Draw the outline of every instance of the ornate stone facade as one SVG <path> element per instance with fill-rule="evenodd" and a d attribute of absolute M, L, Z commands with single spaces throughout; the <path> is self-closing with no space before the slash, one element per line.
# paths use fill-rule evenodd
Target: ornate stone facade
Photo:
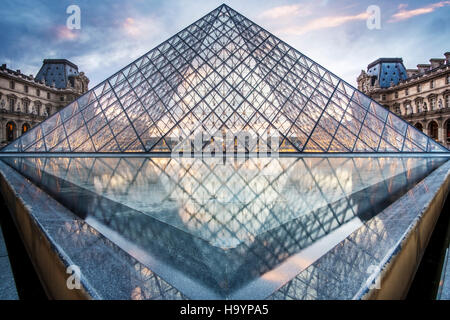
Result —
<path fill-rule="evenodd" d="M 69 61 L 57 59 L 59 60 L 45 60 L 36 78 L 31 75 L 27 76 L 19 70 L 10 70 L 4 63 L 0 68 L 0 146 L 3 146 L 12 141 L 52 114 L 58 111 L 70 102 L 77 98 L 88 90 L 89 79 L 85 76 L 83 72 L 78 72 L 78 67 Z M 48 80 L 52 80 L 51 84 Z M 54 83 L 58 80 L 58 84 Z"/>
<path fill-rule="evenodd" d="M 380 59 L 369 65 L 368 72 L 362 70 L 357 80 L 359 90 L 360 90 L 390 110 L 399 115 L 417 128 L 445 146 L 450 148 L 450 52 L 444 53 L 445 59 L 430 59 L 430 64 L 421 64 L 417 65 L 417 69 L 406 69 L 407 74 L 406 79 L 399 79 L 391 83 L 387 86 L 380 85 L 380 81 L 384 77 L 385 63 L 391 59 L 387 58 Z M 379 63 L 378 73 L 369 74 L 369 69 L 373 69 L 374 63 Z M 399 58 L 393 58 L 398 61 Z M 385 62 L 378 62 L 381 60 Z"/>

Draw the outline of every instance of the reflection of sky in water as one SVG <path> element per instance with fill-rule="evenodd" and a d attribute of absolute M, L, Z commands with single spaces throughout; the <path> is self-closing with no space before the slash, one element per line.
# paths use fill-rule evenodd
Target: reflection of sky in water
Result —
<path fill-rule="evenodd" d="M 130 158 L 26 158 L 7 161 L 71 209 L 136 258 L 152 255 L 166 261 L 225 297 L 253 279 L 263 279 L 271 281 L 288 281 L 287 274 L 294 276 L 338 243 L 367 220 L 389 205 L 445 160 L 434 158 L 332 158 L 226 159 L 210 158 L 206 159 Z"/>

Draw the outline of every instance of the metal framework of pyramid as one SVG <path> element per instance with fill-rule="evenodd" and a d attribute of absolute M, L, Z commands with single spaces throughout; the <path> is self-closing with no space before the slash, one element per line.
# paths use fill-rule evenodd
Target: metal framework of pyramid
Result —
<path fill-rule="evenodd" d="M 123 153 L 127 152 L 150 153 L 172 152 L 181 142 L 194 141 L 196 134 L 213 137 L 244 132 L 254 137 L 261 137 L 275 134 L 279 137 L 278 152 L 449 152 L 445 148 L 310 59 L 226 5 L 222 5 L 175 35 L 94 88 L 4 148 L 3 152 Z M 192 145 L 185 142 L 179 151 L 191 152 Z M 206 148 L 212 139 L 206 139 L 202 145 Z"/>

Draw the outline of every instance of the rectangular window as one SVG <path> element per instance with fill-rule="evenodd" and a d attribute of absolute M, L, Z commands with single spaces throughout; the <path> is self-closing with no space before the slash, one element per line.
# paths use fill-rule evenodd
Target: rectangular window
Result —
<path fill-rule="evenodd" d="M 14 90 L 15 88 L 15 82 L 14 81 L 10 81 L 10 89 Z"/>
<path fill-rule="evenodd" d="M 396 100 L 398 97 L 398 92 L 396 90 L 395 95 Z"/>
<path fill-rule="evenodd" d="M 408 93 L 408 88 L 406 88 L 405 91 L 405 95 L 408 96 L 409 92 Z"/>
<path fill-rule="evenodd" d="M 60 101 L 64 101 L 64 96 L 61 96 L 60 99 Z"/>
<path fill-rule="evenodd" d="M 430 89 L 433 89 L 434 87 L 434 80 L 431 80 L 430 83 Z"/>
<path fill-rule="evenodd" d="M 28 93 L 28 86 L 26 85 L 24 85 L 24 92 L 27 93 Z"/>
<path fill-rule="evenodd" d="M 431 98 L 430 101 L 430 108 L 431 110 L 435 110 L 436 108 L 436 98 Z"/>
<path fill-rule="evenodd" d="M 48 91 L 47 93 L 47 99 L 50 99 L 51 97 L 51 95 Z"/>
<path fill-rule="evenodd" d="M 16 111 L 14 110 L 15 106 L 15 99 L 13 98 L 9 98 L 9 102 L 10 110 L 12 112 Z"/>
<path fill-rule="evenodd" d="M 420 84 L 418 85 L 417 86 L 417 92 L 420 93 L 421 92 L 421 88 Z"/>
<path fill-rule="evenodd" d="M 36 94 L 39 98 L 40 94 L 40 90 L 38 89 L 36 89 Z"/>
<path fill-rule="evenodd" d="M 24 102 L 23 100 L 24 112 L 27 113 L 29 112 L 28 108 L 29 106 L 29 102 L 25 100 Z"/>
<path fill-rule="evenodd" d="M 446 84 L 450 84 L 450 74 L 448 74 L 446 78 Z"/>
<path fill-rule="evenodd" d="M 382 101 L 385 101 L 386 99 L 386 94 L 382 94 Z"/>
<path fill-rule="evenodd" d="M 445 101 L 445 106 L 446 108 L 450 108 L 450 94 L 448 94 L 447 96 L 446 94 Z"/>

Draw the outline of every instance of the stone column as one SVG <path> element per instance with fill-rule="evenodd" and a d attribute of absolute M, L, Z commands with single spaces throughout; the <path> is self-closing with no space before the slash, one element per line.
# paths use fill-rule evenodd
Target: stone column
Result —
<path fill-rule="evenodd" d="M 6 122 L 7 121 L 4 120 L 0 121 L 0 143 L 5 140 L 6 140 L 6 136 L 5 138 L 6 132 Z"/>
<path fill-rule="evenodd" d="M 444 121 L 439 121 L 438 124 L 438 138 L 440 142 L 444 145 L 446 144 L 446 139 L 444 131 L 443 122 Z"/>
<path fill-rule="evenodd" d="M 428 123 L 424 122 L 423 133 L 424 133 L 429 136 L 429 132 L 430 134 L 429 130 Z"/>
<path fill-rule="evenodd" d="M 22 127 L 23 122 L 18 120 L 17 120 L 15 121 L 16 125 L 16 133 L 15 138 L 17 138 L 21 136 L 22 132 L 21 133 Z"/>

